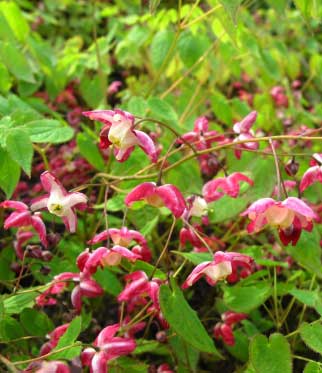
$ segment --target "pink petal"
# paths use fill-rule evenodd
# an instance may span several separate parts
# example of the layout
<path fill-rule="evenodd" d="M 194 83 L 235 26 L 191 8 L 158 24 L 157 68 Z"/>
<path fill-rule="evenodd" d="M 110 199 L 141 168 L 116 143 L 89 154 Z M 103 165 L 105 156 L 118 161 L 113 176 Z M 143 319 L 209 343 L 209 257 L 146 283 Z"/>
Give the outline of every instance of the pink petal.
<path fill-rule="evenodd" d="M 71 301 L 74 308 L 79 312 L 81 311 L 82 303 L 81 294 L 81 290 L 79 285 L 77 285 L 73 290 L 71 294 Z"/>
<path fill-rule="evenodd" d="M 28 210 L 24 212 L 12 212 L 9 216 L 5 221 L 4 224 L 4 228 L 7 229 L 8 229 L 12 227 L 18 227 L 27 226 L 31 225 L 31 214 Z"/>
<path fill-rule="evenodd" d="M 130 207 L 133 203 L 137 201 L 144 200 L 146 197 L 151 195 L 155 193 L 156 188 L 156 184 L 152 182 L 145 182 L 141 184 L 140 184 L 133 189 L 126 197 L 125 200 L 125 204 Z"/>
<path fill-rule="evenodd" d="M 156 193 L 163 201 L 165 206 L 171 211 L 176 218 L 177 218 L 181 217 L 187 207 L 185 201 L 185 200 L 181 193 L 174 185 L 170 184 L 166 184 L 157 188 Z"/>
<path fill-rule="evenodd" d="M 0 203 L 0 207 L 7 208 L 15 209 L 16 210 L 20 212 L 21 211 L 23 211 L 28 210 L 28 206 L 22 202 L 9 200 L 5 200 L 4 202 Z"/>
<path fill-rule="evenodd" d="M 95 281 L 91 279 L 87 279 L 85 280 L 81 280 L 80 285 L 81 292 L 82 296 L 85 296 L 90 298 L 94 298 L 100 296 L 104 293 L 104 291 L 99 284 Z"/>
<path fill-rule="evenodd" d="M 31 217 L 31 223 L 33 227 L 37 232 L 39 236 L 40 240 L 45 247 L 49 246 L 48 245 L 47 239 L 46 236 L 46 227 L 40 216 L 35 215 Z"/>
<path fill-rule="evenodd" d="M 85 251 L 80 254 L 79 255 L 76 260 L 76 263 L 80 271 L 83 272 L 85 265 L 91 254 L 90 255 L 88 247 Z"/>
<path fill-rule="evenodd" d="M 96 352 L 97 351 L 93 348 L 90 347 L 86 348 L 85 348 L 81 354 L 81 358 L 82 366 L 90 366 L 92 360 Z"/>
<path fill-rule="evenodd" d="M 276 201 L 271 198 L 263 198 L 256 201 L 249 206 L 247 210 L 246 210 L 242 213 L 239 215 L 243 216 L 247 215 L 251 213 L 258 214 L 264 213 L 268 208 L 276 204 Z"/>
<path fill-rule="evenodd" d="M 199 133 L 208 131 L 209 126 L 209 122 L 207 118 L 205 116 L 201 116 L 196 119 L 194 125 L 194 131 Z"/>
<path fill-rule="evenodd" d="M 91 363 L 91 371 L 94 373 L 106 373 L 108 372 L 107 367 L 108 356 L 105 351 L 102 351 L 95 353 Z"/>
<path fill-rule="evenodd" d="M 114 111 L 112 110 L 96 110 L 92 111 L 82 112 L 82 114 L 92 120 L 99 121 L 103 123 L 108 125 L 112 125 L 113 116 L 115 115 Z"/>
<path fill-rule="evenodd" d="M 108 251 L 109 250 L 105 247 L 100 247 L 92 252 L 89 257 L 84 267 L 83 272 L 86 273 L 92 274 L 96 272 L 98 267 L 103 265 L 103 260 L 106 255 L 107 255 Z"/>
<path fill-rule="evenodd" d="M 211 265 L 212 262 L 204 262 L 196 266 L 189 276 L 187 278 L 183 284 L 182 287 L 184 289 L 191 286 L 204 275 L 204 270 Z"/>
<path fill-rule="evenodd" d="M 124 247 L 117 245 L 112 247 L 111 251 L 113 251 L 119 254 L 123 257 L 131 261 L 134 261 L 140 258 L 137 254 L 132 253 L 131 251 Z"/>
<path fill-rule="evenodd" d="M 300 189 L 301 193 L 307 188 L 313 184 L 313 183 L 318 182 L 322 183 L 322 166 L 313 166 L 315 167 L 310 167 L 304 174 L 300 183 Z"/>
<path fill-rule="evenodd" d="M 46 195 L 33 199 L 31 204 L 30 209 L 33 211 L 39 210 L 45 208 L 47 208 L 47 205 L 49 197 L 48 195 Z"/>
<path fill-rule="evenodd" d="M 306 203 L 299 199 L 295 197 L 290 197 L 288 198 L 282 202 L 282 205 L 294 211 L 295 212 L 304 216 L 311 219 L 317 218 L 317 216 L 315 213 Z"/>
<path fill-rule="evenodd" d="M 133 146 L 123 149 L 120 149 L 115 147 L 114 149 L 114 153 L 115 157 L 118 162 L 122 162 L 126 161 L 134 150 L 136 148 Z"/>
<path fill-rule="evenodd" d="M 114 336 L 119 330 L 120 329 L 120 325 L 118 324 L 114 324 L 106 327 L 100 332 L 95 341 L 95 346 L 101 347 L 105 344 L 109 343 Z"/>
<path fill-rule="evenodd" d="M 223 178 L 218 178 L 208 182 L 203 186 L 202 190 L 202 194 L 205 200 L 209 203 L 217 200 L 221 198 L 224 194 L 223 192 L 219 192 L 218 190 L 220 187 L 223 191 L 225 187 L 226 188 L 227 183 L 225 179 Z"/>
<path fill-rule="evenodd" d="M 62 219 L 67 229 L 70 233 L 74 233 L 76 231 L 77 223 L 77 217 L 74 211 L 71 208 L 66 211 L 66 215 L 62 217 Z"/>
<path fill-rule="evenodd" d="M 157 150 L 153 141 L 147 134 L 141 131 L 134 130 L 134 132 L 139 142 L 139 144 L 138 144 L 141 148 L 149 157 L 153 163 L 157 162 L 158 154 Z"/>
<path fill-rule="evenodd" d="M 59 190 L 62 195 L 66 195 L 68 193 L 67 192 L 63 186 L 57 178 L 51 173 L 48 171 L 46 171 L 41 174 L 40 179 L 44 189 L 49 193 L 53 190 Z"/>
<path fill-rule="evenodd" d="M 103 241 L 107 241 L 107 239 L 109 236 L 109 231 L 107 230 L 104 231 L 96 235 L 90 240 L 87 243 L 92 245 Z"/>
<path fill-rule="evenodd" d="M 233 127 L 234 132 L 239 134 L 240 133 L 246 133 L 250 130 L 257 118 L 257 112 L 255 111 L 250 112 L 245 118 L 242 119 L 242 121 L 235 123 Z"/>
<path fill-rule="evenodd" d="M 88 200 L 86 195 L 82 193 L 74 192 L 72 193 L 68 193 L 64 200 L 64 207 L 69 208 L 76 207 L 80 206 L 80 208 L 86 207 L 87 203 Z"/>
<path fill-rule="evenodd" d="M 127 355 L 134 351 L 136 347 L 136 344 L 134 340 L 130 338 L 128 338 L 114 337 L 111 342 L 110 342 L 106 345 L 102 347 L 107 349 L 106 350 L 109 360 L 116 358 L 123 355 Z"/>

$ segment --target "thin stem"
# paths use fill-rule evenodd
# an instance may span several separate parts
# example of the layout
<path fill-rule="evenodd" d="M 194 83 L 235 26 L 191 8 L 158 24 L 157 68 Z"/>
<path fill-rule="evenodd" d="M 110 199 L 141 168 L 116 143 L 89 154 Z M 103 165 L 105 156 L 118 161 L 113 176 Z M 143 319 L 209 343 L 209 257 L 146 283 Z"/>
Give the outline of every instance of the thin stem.
<path fill-rule="evenodd" d="M 44 149 L 43 149 L 39 146 L 35 144 L 33 144 L 33 149 L 36 150 L 41 157 L 44 163 L 45 169 L 46 170 L 50 170 L 50 166 Z"/>
<path fill-rule="evenodd" d="M 5 357 L 6 356 L 0 355 L 0 361 L 8 368 L 9 372 L 15 373 L 19 373 L 19 371 L 15 368 L 14 364 Z"/>
<path fill-rule="evenodd" d="M 269 143 L 271 147 L 274 158 L 275 166 L 276 170 L 277 182 L 277 199 L 280 200 L 281 200 L 281 176 L 278 159 L 276 152 L 275 147 L 271 138 L 269 138 Z"/>
<path fill-rule="evenodd" d="M 222 7 L 221 3 L 220 5 L 219 3 L 218 5 L 204 13 L 200 16 L 196 18 L 192 21 L 189 23 L 181 25 L 181 27 L 182 29 L 187 28 L 197 23 L 207 17 L 211 14 L 218 10 L 218 9 Z"/>
<path fill-rule="evenodd" d="M 151 280 L 152 279 L 156 271 L 159 264 L 163 258 L 164 255 L 166 254 L 174 228 L 176 223 L 176 219 L 177 218 L 173 217 L 173 221 L 171 226 L 167 240 L 163 249 L 158 259 L 150 276 Z"/>
<path fill-rule="evenodd" d="M 198 238 L 205 246 L 210 254 L 213 255 L 213 251 L 207 243 L 199 233 L 190 223 L 186 221 L 187 222 L 185 222 L 188 226 Z"/>
<path fill-rule="evenodd" d="M 21 268 L 16 282 L 15 286 L 13 290 L 14 295 L 15 294 L 19 288 L 20 283 L 22 276 L 24 268 L 25 259 L 26 257 L 27 252 L 25 249 L 23 256 L 22 262 L 21 264 Z"/>
<path fill-rule="evenodd" d="M 174 145 L 175 145 L 176 141 L 175 139 L 170 145 L 166 153 L 160 166 L 159 173 L 157 179 L 157 185 L 161 185 L 162 176 L 162 172 L 164 165 L 166 161 L 169 156 L 169 154 Z"/>
<path fill-rule="evenodd" d="M 277 289 L 277 274 L 276 267 L 274 267 L 274 283 L 273 292 L 274 306 L 276 321 L 276 325 L 278 331 L 280 327 L 279 314 L 278 306 Z"/>

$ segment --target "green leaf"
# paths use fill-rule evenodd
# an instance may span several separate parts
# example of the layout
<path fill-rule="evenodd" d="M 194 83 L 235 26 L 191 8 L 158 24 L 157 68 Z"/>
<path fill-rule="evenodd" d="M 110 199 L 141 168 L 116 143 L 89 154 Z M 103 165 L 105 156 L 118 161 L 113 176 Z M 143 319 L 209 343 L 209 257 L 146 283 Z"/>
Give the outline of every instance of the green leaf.
<path fill-rule="evenodd" d="M 258 281 L 255 285 L 249 285 L 245 286 L 242 281 L 236 285 L 232 286 L 224 286 L 224 302 L 228 308 L 236 312 L 248 313 L 252 310 L 258 307 L 266 301 L 271 294 L 271 285 L 267 282 L 262 281 Z"/>
<path fill-rule="evenodd" d="M 99 151 L 96 143 L 95 140 L 85 133 L 78 133 L 77 138 L 77 143 L 80 153 L 94 168 L 98 170 L 103 171 L 105 167 L 105 163 L 100 152 Z"/>
<path fill-rule="evenodd" d="M 148 101 L 148 106 L 152 113 L 154 115 L 159 119 L 172 122 L 171 123 L 171 124 L 179 122 L 178 121 L 178 116 L 176 112 L 171 105 L 167 103 L 167 102 L 156 97 L 151 97 Z"/>
<path fill-rule="evenodd" d="M 232 122 L 232 112 L 229 104 L 225 96 L 218 92 L 216 92 L 211 95 L 210 101 L 211 99 L 212 108 L 218 119 L 224 123 L 230 126 L 231 126 Z"/>
<path fill-rule="evenodd" d="M 322 372 L 322 368 L 320 364 L 316 362 L 309 362 L 305 367 L 303 373 L 320 373 Z"/>
<path fill-rule="evenodd" d="M 204 35 L 200 34 L 194 35 L 189 32 L 184 32 L 186 33 L 181 34 L 180 38 L 178 42 L 178 49 L 180 57 L 183 62 L 185 66 L 190 67 L 202 56 L 209 46 L 209 42 L 208 38 Z"/>
<path fill-rule="evenodd" d="M 100 105 L 104 98 L 103 91 L 103 84 L 101 80 L 101 78 L 98 73 L 95 77 L 90 77 L 84 76 L 81 81 L 79 88 L 83 98 L 89 106 L 89 107 L 94 108 L 98 107 Z"/>
<path fill-rule="evenodd" d="M 0 62 L 0 92 L 5 93 L 7 93 L 10 89 L 12 85 L 11 79 L 8 70 L 4 64 Z"/>
<path fill-rule="evenodd" d="M 292 296 L 293 296 L 299 301 L 308 306 L 314 308 L 322 317 L 322 301 L 319 289 L 314 291 L 298 289 L 294 289 L 289 292 Z"/>
<path fill-rule="evenodd" d="M 24 42 L 30 31 L 30 30 L 27 22 L 18 6 L 15 2 L 9 1 L 5 1 L 0 3 L 0 10 L 5 17 L 7 21 L 15 35 L 18 40 Z"/>
<path fill-rule="evenodd" d="M 35 83 L 35 80 L 32 71 L 31 67 L 28 62 L 25 56 L 15 44 L 6 42 L 0 42 L 0 58 L 7 67 L 10 72 L 19 80 L 21 80 L 32 83 Z M 11 62 L 14 61 L 14 63 Z"/>
<path fill-rule="evenodd" d="M 212 261 L 213 257 L 210 253 L 202 253 L 188 252 L 190 253 L 175 251 L 171 251 L 171 253 L 174 253 L 183 257 L 191 262 L 195 265 L 198 265 L 206 261 Z"/>
<path fill-rule="evenodd" d="M 251 342 L 250 347 L 250 361 L 256 373 L 292 373 L 292 364 L 291 353 L 289 344 L 284 336 L 280 334 L 276 333 L 270 336 L 269 340 L 263 335 L 259 335 L 255 336 Z"/>
<path fill-rule="evenodd" d="M 150 49 L 151 60 L 152 64 L 155 69 L 160 69 L 164 62 L 167 57 L 168 53 L 170 50 L 171 46 L 174 41 L 174 32 L 170 30 L 162 30 L 155 34 L 155 35 L 152 41 Z"/>
<path fill-rule="evenodd" d="M 312 232 L 302 231 L 301 236 L 299 240 L 295 246 L 288 246 L 285 248 L 295 261 L 310 272 L 315 274 L 322 279 L 321 260 L 320 235 L 316 226 Z"/>
<path fill-rule="evenodd" d="M 231 355 L 235 357 L 239 360 L 243 362 L 247 362 L 249 353 L 248 354 L 249 346 L 249 340 L 247 336 L 240 330 L 234 330 L 234 333 L 235 343 L 233 346 L 229 346 L 225 344 L 225 348 L 228 350 Z"/>
<path fill-rule="evenodd" d="M 229 15 L 235 24 L 236 22 L 237 12 L 242 0 L 219 0 L 221 4 L 222 4 L 226 11 Z"/>
<path fill-rule="evenodd" d="M 0 186 L 2 190 L 6 193 L 7 198 L 10 198 L 15 189 L 20 177 L 20 168 L 18 164 L 11 158 L 8 152 L 4 150 L 0 146 Z"/>
<path fill-rule="evenodd" d="M 73 137 L 74 131 L 71 127 L 63 125 L 62 123 L 57 120 L 47 119 L 41 119 L 33 121 L 24 124 L 23 129 L 25 129 L 29 135 L 32 142 L 41 143 L 51 143 L 55 144 L 58 143 L 62 143 L 68 141 Z"/>
<path fill-rule="evenodd" d="M 160 304 L 163 315 L 175 332 L 179 335 L 189 344 L 201 351 L 210 353 L 219 357 L 221 356 L 215 347 L 213 342 L 200 320 L 195 311 L 193 310 L 185 299 L 183 294 L 174 281 L 171 281 L 173 291 L 166 285 L 162 285 L 160 289 Z"/>
<path fill-rule="evenodd" d="M 18 338 L 22 337 L 24 334 L 20 324 L 18 321 L 11 317 L 5 316 L 0 322 L 0 338 L 2 341 L 5 340 L 9 341 Z"/>
<path fill-rule="evenodd" d="M 302 323 L 300 327 L 300 333 L 301 337 L 307 346 L 313 350 L 321 354 L 322 354 L 322 324 L 320 323 L 312 323 L 310 324 L 306 323 Z"/>
<path fill-rule="evenodd" d="M 23 169 L 30 178 L 32 161 L 33 155 L 33 148 L 28 134 L 24 131 L 20 129 L 16 129 L 11 131 L 10 131 L 6 139 L 6 148 L 12 159 L 16 161 Z"/>
<path fill-rule="evenodd" d="M 115 274 L 107 268 L 103 268 L 105 269 L 98 269 L 98 270 L 94 276 L 95 280 L 99 283 L 106 292 L 113 295 L 113 296 L 117 296 L 121 292 L 123 288 L 121 283 Z"/>
<path fill-rule="evenodd" d="M 25 308 L 28 308 L 33 307 L 35 298 L 40 294 L 34 290 L 33 292 L 31 287 L 30 289 L 31 291 L 27 293 L 20 293 L 22 294 L 17 293 L 17 294 L 9 297 L 4 300 L 4 305 L 5 313 L 9 315 L 10 314 L 18 314 L 22 312 Z"/>
<path fill-rule="evenodd" d="M 127 104 L 127 110 L 134 115 L 142 117 L 144 117 L 146 113 L 147 107 L 147 103 L 143 97 L 136 96 L 132 96 Z"/>
<path fill-rule="evenodd" d="M 20 315 L 20 321 L 22 325 L 31 336 L 44 336 L 49 332 L 54 329 L 54 324 L 44 312 L 29 308 L 25 308 Z"/>
<path fill-rule="evenodd" d="M 53 355 L 49 356 L 49 360 L 53 360 L 64 359 L 70 360 L 75 357 L 79 355 L 82 347 L 80 346 L 73 346 L 75 342 L 81 331 L 81 316 L 76 316 L 72 321 L 66 331 L 59 340 L 57 346 L 51 351 Z M 63 348 L 68 346 L 72 346 L 67 349 L 60 352 L 54 353 L 56 351 Z"/>
<path fill-rule="evenodd" d="M 307 19 L 311 17 L 321 17 L 321 11 L 319 3 L 319 1 L 311 0 L 294 0 L 294 2 L 296 6 L 300 11 L 304 17 L 305 18 Z"/>

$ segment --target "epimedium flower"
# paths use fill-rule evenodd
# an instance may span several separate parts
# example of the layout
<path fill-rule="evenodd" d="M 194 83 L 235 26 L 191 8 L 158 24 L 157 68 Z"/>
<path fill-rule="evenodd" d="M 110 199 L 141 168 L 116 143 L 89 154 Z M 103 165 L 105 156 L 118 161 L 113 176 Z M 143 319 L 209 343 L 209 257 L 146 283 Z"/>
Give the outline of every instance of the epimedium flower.
<path fill-rule="evenodd" d="M 82 366 L 89 366 L 93 373 L 108 373 L 108 362 L 119 357 L 123 355 L 127 355 L 133 352 L 136 347 L 136 341 L 132 338 L 120 337 L 114 336 L 120 329 L 120 324 L 114 324 L 104 328 L 98 335 L 93 344 L 94 348 L 90 347 L 84 349 L 81 355 Z"/>
<path fill-rule="evenodd" d="M 228 176 L 217 178 L 208 182 L 203 186 L 202 193 L 205 200 L 209 203 L 218 200 L 226 194 L 233 198 L 237 197 L 240 191 L 240 183 L 245 182 L 252 186 L 254 182 L 244 174 L 237 172 L 235 172 Z"/>
<path fill-rule="evenodd" d="M 7 229 L 14 227 L 15 228 L 20 228 L 20 232 L 22 228 L 33 227 L 37 233 L 42 244 L 46 247 L 48 246 L 46 235 L 46 228 L 44 222 L 42 221 L 41 214 L 37 212 L 33 214 L 29 209 L 27 205 L 23 203 L 18 201 L 6 200 L 0 204 L 0 207 L 14 209 L 15 211 L 10 214 L 6 219 L 4 223 L 4 228 Z M 17 253 L 18 257 L 21 256 L 21 245 L 25 242 L 31 237 L 29 233 L 18 238 L 17 249 Z"/>
<path fill-rule="evenodd" d="M 57 327 L 46 336 L 49 340 L 49 341 L 43 344 L 40 350 L 40 356 L 46 355 L 56 347 L 59 341 L 59 340 L 65 333 L 70 324 L 66 323 Z"/>
<path fill-rule="evenodd" d="M 125 203 L 129 208 L 134 202 L 144 200 L 146 203 L 155 207 L 161 207 L 165 206 L 171 211 L 176 218 L 180 218 L 184 212 L 187 206 L 183 196 L 179 190 L 175 186 L 171 184 L 167 184 L 160 186 L 153 182 L 145 182 L 135 187 L 125 198 Z"/>
<path fill-rule="evenodd" d="M 248 317 L 248 315 L 243 313 L 237 313 L 232 311 L 228 311 L 224 313 L 221 316 L 223 322 L 220 322 L 215 325 L 213 330 L 214 336 L 217 340 L 218 339 L 222 338 L 224 342 L 225 343 L 230 346 L 236 345 L 235 344 L 235 340 L 233 332 L 233 326 Z"/>
<path fill-rule="evenodd" d="M 33 362 L 24 370 L 21 372 L 28 373 L 71 373 L 70 369 L 67 364 L 61 361 L 47 361 L 41 360 L 43 361 L 37 361 Z"/>
<path fill-rule="evenodd" d="M 310 163 L 311 167 L 305 172 L 300 183 L 300 192 L 302 193 L 306 189 L 313 184 L 317 182 L 322 183 L 322 154 L 317 154 L 317 153 L 313 155 L 313 159 Z"/>
<path fill-rule="evenodd" d="M 34 211 L 41 209 L 47 208 L 49 212 L 57 216 L 61 217 L 67 229 L 72 233 L 76 232 L 77 220 L 75 209 L 84 209 L 87 205 L 87 197 L 82 193 L 76 192 L 68 193 L 66 190 L 55 176 L 48 171 L 41 174 L 40 178 L 43 188 L 49 193 L 34 200 L 31 205 L 31 210 Z"/>
<path fill-rule="evenodd" d="M 88 244 L 96 244 L 104 241 L 106 242 L 110 237 L 114 244 L 128 249 L 132 241 L 136 242 L 138 244 L 131 248 L 131 252 L 137 255 L 139 259 L 149 262 L 151 260 L 152 256 L 151 252 L 149 248 L 146 240 L 143 235 L 139 232 L 135 230 L 131 230 L 126 227 L 122 227 L 121 229 L 113 228 L 108 229 L 96 235 L 90 240 L 89 239 Z"/>
<path fill-rule="evenodd" d="M 317 216 L 313 210 L 303 201 L 295 197 L 289 197 L 283 201 L 276 201 L 271 198 L 264 198 L 257 201 L 250 205 L 248 209 L 241 214 L 243 217 L 247 215 L 251 221 L 247 227 L 248 232 L 251 233 L 260 231 L 265 225 L 276 226 L 279 230 L 279 236 L 283 244 L 287 245 L 291 242 L 293 246 L 295 246 L 301 234 L 302 229 L 310 232 L 313 227 L 313 219 L 317 218 Z"/>
<path fill-rule="evenodd" d="M 255 138 L 252 129 L 251 129 L 257 118 L 257 111 L 253 111 L 250 113 L 244 118 L 239 122 L 238 122 L 233 125 L 233 131 L 238 135 L 234 140 L 234 142 L 242 141 L 246 140 L 250 140 Z M 246 143 L 238 144 L 239 148 L 241 148 L 253 150 L 257 150 L 259 147 L 259 143 L 257 142 L 244 142 Z M 241 158 L 241 153 L 242 153 L 240 149 L 236 149 L 235 152 L 236 157 L 239 159 Z"/>
<path fill-rule="evenodd" d="M 89 117 L 90 119 L 102 122 L 104 125 L 100 133 L 100 147 L 104 149 L 113 144 L 114 146 L 114 153 L 117 161 L 123 162 L 129 158 L 135 147 L 137 145 L 148 155 L 152 162 L 156 162 L 158 157 L 158 152 L 153 141 L 145 132 L 134 129 L 135 119 L 133 115 L 125 111 L 118 109 L 113 110 L 98 110 L 83 112 L 83 115 Z"/>
<path fill-rule="evenodd" d="M 202 277 L 204 276 L 209 285 L 215 286 L 218 281 L 227 279 L 228 282 L 233 283 L 239 280 L 239 277 L 247 277 L 252 271 L 253 259 L 246 255 L 234 252 L 225 252 L 219 251 L 215 253 L 212 261 L 208 261 L 197 265 L 185 281 L 182 286 L 183 289 L 191 286 Z"/>

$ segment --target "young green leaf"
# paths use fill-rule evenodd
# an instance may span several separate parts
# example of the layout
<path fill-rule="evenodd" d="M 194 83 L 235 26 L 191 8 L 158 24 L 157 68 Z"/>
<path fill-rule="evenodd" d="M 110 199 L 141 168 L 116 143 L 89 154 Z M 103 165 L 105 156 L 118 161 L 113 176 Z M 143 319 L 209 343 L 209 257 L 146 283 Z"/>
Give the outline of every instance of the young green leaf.
<path fill-rule="evenodd" d="M 15 189 L 20 177 L 20 168 L 18 164 L 11 157 L 7 151 L 0 147 L 0 186 L 2 190 L 6 193 L 7 198 L 10 198 Z"/>
<path fill-rule="evenodd" d="M 29 135 L 32 142 L 41 143 L 51 143 L 56 144 L 65 142 L 69 140 L 73 137 L 74 132 L 72 128 L 68 126 L 64 126 L 60 121 L 49 119 L 41 119 L 26 123 L 22 128 L 26 130 Z"/>
<path fill-rule="evenodd" d="M 195 311 L 193 310 L 185 299 L 183 294 L 179 287 L 172 280 L 172 291 L 168 285 L 162 285 L 160 289 L 160 304 L 163 315 L 175 332 L 182 337 L 185 341 L 201 351 L 211 353 L 220 358 L 220 355 L 215 347 L 213 342 L 200 320 Z"/>
<path fill-rule="evenodd" d="M 33 156 L 33 148 L 28 134 L 23 130 L 17 128 L 9 132 L 9 133 L 6 139 L 6 148 L 12 159 L 16 161 L 22 168 L 26 172 L 29 177 L 31 173 L 32 160 Z"/>
<path fill-rule="evenodd" d="M 251 342 L 250 347 L 250 361 L 256 373 L 292 373 L 292 364 L 291 353 L 289 344 L 284 336 L 280 334 L 276 333 L 270 336 L 268 340 L 265 335 L 259 335 L 255 336 Z"/>
<path fill-rule="evenodd" d="M 314 323 L 309 324 L 307 323 L 303 323 L 300 328 L 300 333 L 301 337 L 307 346 L 313 350 L 321 354 L 322 354 L 322 324 L 320 323 Z"/>

